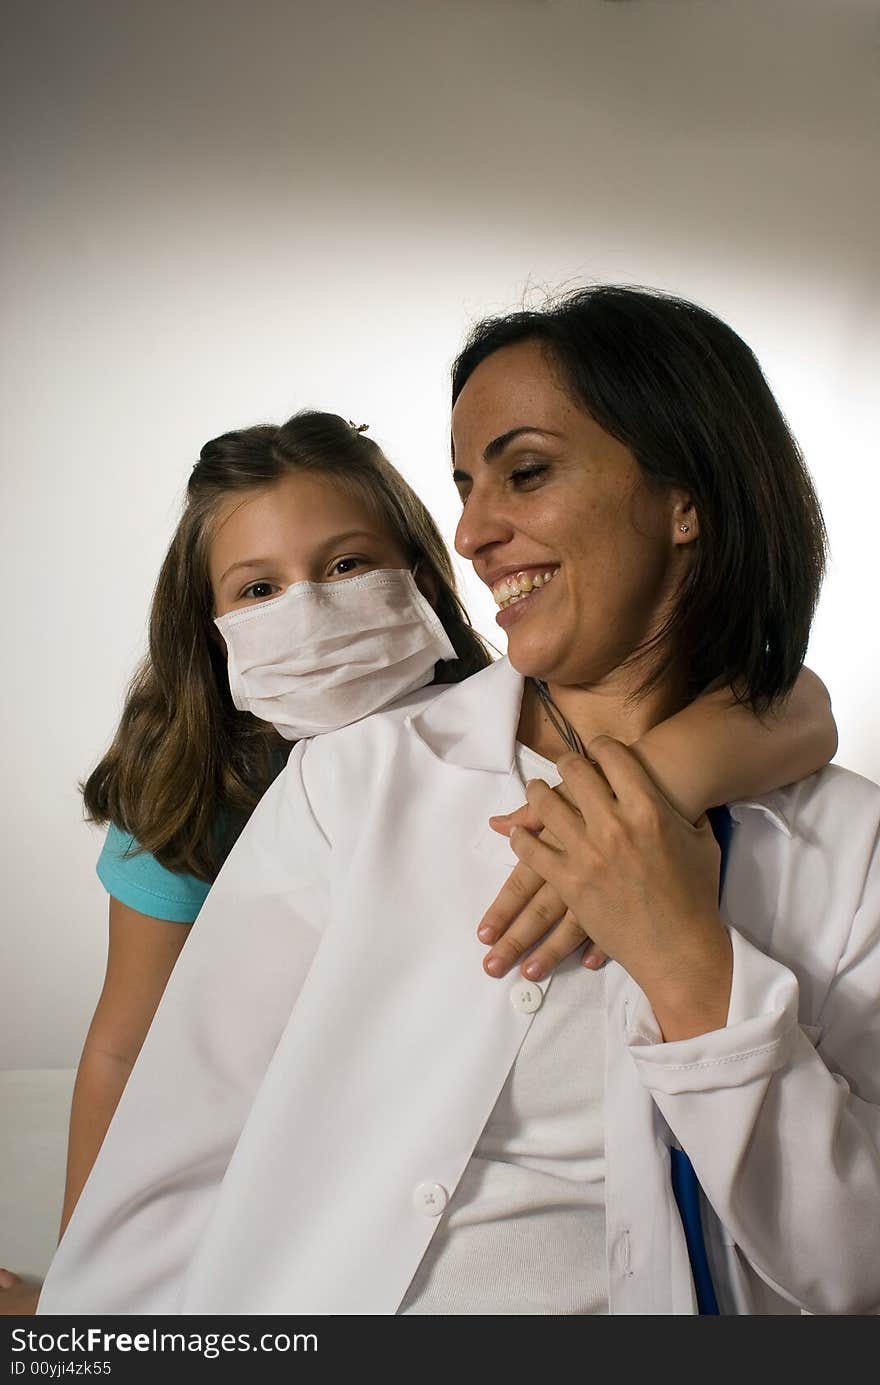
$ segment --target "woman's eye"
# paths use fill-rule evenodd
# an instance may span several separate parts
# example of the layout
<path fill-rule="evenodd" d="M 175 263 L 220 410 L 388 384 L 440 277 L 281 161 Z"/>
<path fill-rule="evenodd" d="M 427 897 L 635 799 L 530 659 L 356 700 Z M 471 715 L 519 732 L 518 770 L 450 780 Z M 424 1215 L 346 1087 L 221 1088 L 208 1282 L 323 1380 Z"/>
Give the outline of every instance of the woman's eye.
<path fill-rule="evenodd" d="M 259 581 L 251 584 L 242 591 L 241 598 L 247 598 L 255 600 L 264 600 L 278 593 L 281 589 L 268 581 Z"/>
<path fill-rule="evenodd" d="M 537 463 L 517 468 L 510 473 L 510 481 L 518 488 L 528 488 L 530 483 L 536 481 L 545 475 L 549 468 L 545 463 Z"/>

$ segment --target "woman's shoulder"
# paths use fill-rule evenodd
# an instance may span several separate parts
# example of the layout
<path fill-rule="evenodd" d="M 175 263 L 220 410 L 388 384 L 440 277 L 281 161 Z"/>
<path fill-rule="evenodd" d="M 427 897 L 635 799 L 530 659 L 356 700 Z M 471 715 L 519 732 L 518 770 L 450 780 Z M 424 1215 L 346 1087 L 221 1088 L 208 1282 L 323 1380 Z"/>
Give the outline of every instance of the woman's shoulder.
<path fill-rule="evenodd" d="M 832 926 L 831 914 L 844 926 L 868 896 L 875 915 L 880 907 L 880 785 L 862 775 L 832 763 L 801 780 L 755 799 L 729 805 L 733 820 L 741 825 L 742 841 L 764 865 L 756 874 L 779 872 L 778 889 L 812 907 L 818 902 L 824 916 L 823 931 Z"/>
<path fill-rule="evenodd" d="M 857 804 L 880 817 L 880 784 L 864 775 L 832 762 L 801 782 L 801 796 L 806 807 L 815 797 L 816 801 L 824 800 L 833 804 L 846 803 Z"/>
<path fill-rule="evenodd" d="M 832 839 L 838 835 L 849 836 L 857 826 L 875 834 L 880 823 L 880 785 L 865 776 L 833 763 L 800 780 L 755 798 L 730 805 L 733 816 L 739 821 L 744 811 L 755 808 L 778 819 L 789 834 Z"/>
<path fill-rule="evenodd" d="M 210 889 L 208 883 L 186 873 L 173 871 L 161 865 L 154 855 L 142 849 L 131 834 L 110 823 L 96 867 L 98 876 L 108 893 L 130 907 L 145 915 L 170 922 L 193 923 Z"/>

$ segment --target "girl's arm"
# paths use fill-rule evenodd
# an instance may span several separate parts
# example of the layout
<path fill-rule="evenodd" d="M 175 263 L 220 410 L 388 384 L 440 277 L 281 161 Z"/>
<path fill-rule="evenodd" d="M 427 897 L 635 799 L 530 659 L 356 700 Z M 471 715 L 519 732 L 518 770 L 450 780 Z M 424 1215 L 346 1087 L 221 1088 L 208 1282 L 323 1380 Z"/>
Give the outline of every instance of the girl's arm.
<path fill-rule="evenodd" d="M 692 823 L 708 809 L 739 798 L 752 797 L 801 779 L 827 765 L 837 750 L 838 737 L 828 690 L 815 673 L 803 667 L 790 694 L 777 708 L 761 717 L 736 702 L 728 687 L 704 694 L 680 712 L 651 729 L 630 747 L 673 807 Z"/>
<path fill-rule="evenodd" d="M 141 913 L 111 896 L 109 911 L 109 948 L 104 984 L 85 1041 L 74 1086 L 69 1127 L 66 1182 L 59 1234 L 60 1241 L 84 1186 L 191 925 L 165 921 Z M 0 1315 L 34 1315 L 41 1285 L 0 1269 Z"/>
<path fill-rule="evenodd" d="M 2 1267 L 0 1271 L 0 1316 L 31 1316 L 35 1314 L 40 1290 L 39 1282 L 24 1278 Z"/>
<path fill-rule="evenodd" d="M 189 925 L 157 919 L 138 912 L 111 896 L 109 914 L 109 951 L 104 985 L 86 1038 L 74 1086 L 68 1142 L 67 1173 L 60 1230 L 62 1236 L 94 1162 L 174 966 L 190 930 Z"/>

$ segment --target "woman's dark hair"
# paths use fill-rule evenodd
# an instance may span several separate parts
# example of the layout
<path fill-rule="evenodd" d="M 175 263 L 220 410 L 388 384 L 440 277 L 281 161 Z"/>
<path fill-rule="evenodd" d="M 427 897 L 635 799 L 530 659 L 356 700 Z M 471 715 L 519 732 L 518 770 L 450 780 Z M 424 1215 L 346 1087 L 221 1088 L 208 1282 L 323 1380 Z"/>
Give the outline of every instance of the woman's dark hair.
<path fill-rule="evenodd" d="M 538 310 L 527 310 L 485 320 L 475 326 L 452 368 L 453 405 L 479 363 L 502 348 L 530 340 L 542 345 L 570 395 L 598 424 L 628 448 L 651 486 L 683 488 L 692 497 L 700 523 L 695 560 L 681 587 L 675 609 L 650 646 L 651 672 L 638 692 L 646 693 L 672 669 L 683 678 L 688 701 L 712 685 L 729 684 L 741 700 L 761 712 L 790 690 L 802 665 L 825 568 L 827 538 L 820 506 L 803 458 L 752 351 L 730 327 L 694 303 L 648 289 L 597 285 L 576 290 Z"/>
<path fill-rule="evenodd" d="M 114 741 L 83 787 L 85 808 L 91 822 L 112 822 L 127 831 L 165 867 L 212 881 L 251 811 L 282 766 L 291 746 L 271 726 L 233 707 L 225 657 L 216 636 L 208 560 L 216 516 L 230 495 L 269 488 L 288 474 L 303 471 L 326 476 L 360 495 L 387 525 L 407 559 L 432 586 L 435 609 L 459 658 L 436 664 L 434 683 L 455 683 L 491 663 L 492 654 L 471 625 L 460 598 L 449 552 L 429 511 L 373 441 L 337 415 L 303 410 L 281 425 L 261 425 L 224 434 L 206 443 L 189 479 L 185 507 L 156 583 L 149 624 L 149 653 L 132 680 Z"/>

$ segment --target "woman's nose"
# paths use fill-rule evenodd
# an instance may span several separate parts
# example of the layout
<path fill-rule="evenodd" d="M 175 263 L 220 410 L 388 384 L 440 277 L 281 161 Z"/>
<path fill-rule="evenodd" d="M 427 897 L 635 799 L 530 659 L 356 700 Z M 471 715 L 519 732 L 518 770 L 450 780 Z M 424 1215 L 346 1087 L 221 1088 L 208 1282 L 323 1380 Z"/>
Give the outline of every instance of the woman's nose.
<path fill-rule="evenodd" d="M 456 530 L 454 543 L 456 551 L 463 557 L 473 561 L 483 550 L 492 545 L 504 542 L 510 535 L 510 526 L 490 496 L 482 494 L 474 487 L 468 496 Z"/>

